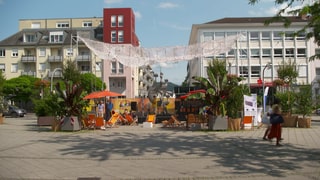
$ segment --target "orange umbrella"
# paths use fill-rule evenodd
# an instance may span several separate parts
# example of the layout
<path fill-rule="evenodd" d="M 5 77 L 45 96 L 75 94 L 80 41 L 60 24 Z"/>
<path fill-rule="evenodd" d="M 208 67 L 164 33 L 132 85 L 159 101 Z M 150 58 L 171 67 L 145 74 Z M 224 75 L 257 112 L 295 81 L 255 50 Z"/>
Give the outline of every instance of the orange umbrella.
<path fill-rule="evenodd" d="M 105 97 L 109 96 L 110 97 L 122 96 L 124 95 L 115 92 L 109 91 L 100 91 L 96 92 L 93 92 L 84 97 L 84 99 L 92 99 Z"/>

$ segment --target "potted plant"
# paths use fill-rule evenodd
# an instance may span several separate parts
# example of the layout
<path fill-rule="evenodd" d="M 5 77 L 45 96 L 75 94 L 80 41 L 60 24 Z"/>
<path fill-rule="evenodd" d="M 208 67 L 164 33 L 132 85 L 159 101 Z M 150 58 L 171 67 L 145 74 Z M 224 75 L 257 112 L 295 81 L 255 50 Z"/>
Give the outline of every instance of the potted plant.
<path fill-rule="evenodd" d="M 279 67 L 277 71 L 279 79 L 278 81 L 277 79 L 277 84 L 274 82 L 275 85 L 280 84 L 277 87 L 277 93 L 274 95 L 279 99 L 281 108 L 283 113 L 284 120 L 283 127 L 296 127 L 297 125 L 298 116 L 293 116 L 292 113 L 296 96 L 293 88 L 292 85 L 295 80 L 298 76 L 298 72 L 296 68 L 296 64 L 289 59 L 286 63 L 285 60 L 283 63 L 279 65 Z"/>
<path fill-rule="evenodd" d="M 34 111 L 37 117 L 37 125 L 40 126 L 53 126 L 54 122 L 54 121 L 56 118 L 56 111 L 57 105 L 54 105 L 54 101 L 55 102 L 52 95 L 48 95 L 42 99 L 35 99 L 33 100 L 34 106 Z"/>
<path fill-rule="evenodd" d="M 83 108 L 88 106 L 88 102 L 82 98 L 87 94 L 83 90 L 81 83 L 80 78 L 81 73 L 76 67 L 75 63 L 69 60 L 66 63 L 62 70 L 62 77 L 63 75 L 62 81 L 57 82 L 55 86 L 56 90 L 56 96 L 55 96 L 58 107 L 56 110 L 58 117 L 60 117 L 60 129 L 64 131 L 76 131 L 81 129 L 80 122 L 82 117 L 85 112 L 85 108 Z"/>
<path fill-rule="evenodd" d="M 195 97 L 203 97 L 205 104 L 211 108 L 211 114 L 208 119 L 208 130 L 227 130 L 226 109 L 227 100 L 230 96 L 231 92 L 234 88 L 238 86 L 238 82 L 241 81 L 241 78 L 230 76 L 228 79 L 228 73 L 226 67 L 225 61 L 221 61 L 217 59 L 208 62 L 207 73 L 207 77 L 192 77 L 195 81 L 193 84 L 203 89 L 207 89 L 205 93 L 197 93 L 193 94 L 190 98 Z"/>
<path fill-rule="evenodd" d="M 248 87 L 242 84 L 238 84 L 238 81 L 240 80 L 238 80 L 231 84 L 230 85 L 231 91 L 229 96 L 227 98 L 227 102 L 226 106 L 228 118 L 228 126 L 230 130 L 240 130 L 241 118 L 242 113 L 244 104 L 244 95 L 247 94 L 248 96 L 250 91 Z"/>
<path fill-rule="evenodd" d="M 313 111 L 312 96 L 312 90 L 310 85 L 302 85 L 304 86 L 300 86 L 299 91 L 296 95 L 297 97 L 295 102 L 296 102 L 295 104 L 297 108 L 297 113 L 302 115 L 302 117 L 299 117 L 298 120 L 298 127 L 303 128 L 310 128 L 311 126 L 311 119 L 309 116 L 312 112 Z"/>

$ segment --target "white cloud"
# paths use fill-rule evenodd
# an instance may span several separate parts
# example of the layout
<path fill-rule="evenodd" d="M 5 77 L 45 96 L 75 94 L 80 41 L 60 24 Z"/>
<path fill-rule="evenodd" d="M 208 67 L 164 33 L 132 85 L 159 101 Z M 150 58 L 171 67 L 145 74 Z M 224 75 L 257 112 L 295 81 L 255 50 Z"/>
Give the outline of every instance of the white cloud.
<path fill-rule="evenodd" d="M 159 4 L 158 7 L 159 8 L 167 9 L 171 9 L 174 8 L 179 7 L 179 5 L 174 3 L 167 2 L 163 2 Z"/>
<path fill-rule="evenodd" d="M 121 3 L 123 0 L 104 0 L 104 3 L 109 4 Z"/>
<path fill-rule="evenodd" d="M 178 24 L 174 24 L 165 22 L 160 22 L 162 23 L 158 23 L 160 24 L 167 27 L 178 30 L 184 30 L 182 31 L 189 30 L 190 30 L 190 27 L 180 26 Z"/>
<path fill-rule="evenodd" d="M 135 17 L 137 19 L 141 19 L 142 18 L 142 14 L 138 11 L 134 11 Z"/>

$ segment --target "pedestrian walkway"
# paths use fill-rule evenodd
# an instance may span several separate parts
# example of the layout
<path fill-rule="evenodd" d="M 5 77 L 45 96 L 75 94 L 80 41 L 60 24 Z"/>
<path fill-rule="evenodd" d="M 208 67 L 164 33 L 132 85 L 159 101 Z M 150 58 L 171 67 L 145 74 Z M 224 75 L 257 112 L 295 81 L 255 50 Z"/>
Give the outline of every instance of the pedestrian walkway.
<path fill-rule="evenodd" d="M 216 131 L 212 132 L 202 131 L 188 131 L 180 129 L 161 128 L 160 123 L 154 128 L 142 128 L 142 125 L 136 126 L 122 126 L 105 130 L 85 130 L 78 132 L 52 132 L 49 127 L 36 127 L 36 119 L 32 114 L 22 118 L 5 118 L 5 124 L 0 125 L 0 179 L 10 179 L 47 180 L 57 179 L 61 180 L 128 179 L 238 179 L 260 180 L 279 179 L 299 180 L 304 179 L 320 179 L 320 121 L 313 117 L 312 128 L 283 128 L 283 146 L 279 147 L 275 146 L 275 142 L 263 141 L 264 128 L 234 132 L 228 131 Z"/>

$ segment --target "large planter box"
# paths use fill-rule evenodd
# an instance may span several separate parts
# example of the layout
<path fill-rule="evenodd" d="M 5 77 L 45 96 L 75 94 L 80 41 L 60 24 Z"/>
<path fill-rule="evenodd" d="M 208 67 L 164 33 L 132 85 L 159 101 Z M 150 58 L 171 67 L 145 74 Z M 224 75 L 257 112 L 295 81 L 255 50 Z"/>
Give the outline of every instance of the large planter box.
<path fill-rule="evenodd" d="M 65 117 L 61 123 L 60 129 L 62 130 L 60 131 L 77 131 L 81 130 L 80 123 L 79 125 L 78 117 L 73 116 L 71 117 Z"/>
<path fill-rule="evenodd" d="M 213 130 L 227 130 L 228 128 L 228 121 L 226 117 L 218 116 L 217 116 L 213 123 L 214 123 L 213 126 Z"/>
<path fill-rule="evenodd" d="M 37 119 L 37 125 L 40 126 L 52 126 L 55 118 L 54 116 L 39 116 Z"/>
<path fill-rule="evenodd" d="M 0 124 L 3 124 L 4 122 L 5 117 L 2 116 L 2 113 L 0 116 Z"/>
<path fill-rule="evenodd" d="M 311 118 L 307 117 L 309 118 L 298 118 L 298 127 L 301 128 L 310 128 L 311 126 Z"/>
<path fill-rule="evenodd" d="M 283 122 L 282 127 L 297 127 L 298 117 L 299 116 L 292 116 L 288 115 L 290 116 L 283 116 L 284 120 L 284 124 Z"/>
<path fill-rule="evenodd" d="M 240 129 L 241 122 L 241 118 L 237 118 L 233 119 L 234 118 L 228 118 L 228 130 L 235 131 L 239 131 Z"/>

